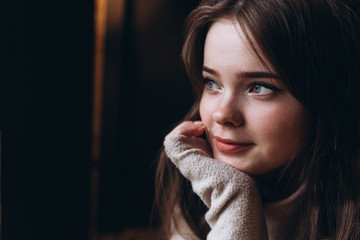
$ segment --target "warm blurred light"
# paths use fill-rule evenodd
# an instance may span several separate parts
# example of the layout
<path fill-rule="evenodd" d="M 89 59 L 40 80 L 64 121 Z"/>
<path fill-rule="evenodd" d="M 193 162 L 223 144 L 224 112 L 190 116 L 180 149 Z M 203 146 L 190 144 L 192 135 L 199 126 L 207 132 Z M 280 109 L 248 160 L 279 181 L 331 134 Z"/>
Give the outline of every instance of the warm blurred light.
<path fill-rule="evenodd" d="M 107 32 L 112 30 L 119 31 L 121 30 L 124 15 L 125 5 L 125 0 L 95 0 L 94 13 L 94 61 L 93 84 L 93 111 L 92 134 L 92 154 L 93 166 L 91 174 L 91 209 L 90 236 L 92 240 L 97 240 L 97 219 L 99 179 L 99 174 L 98 163 L 101 158 L 102 121 L 103 109 L 104 77 L 106 38 Z"/>
<path fill-rule="evenodd" d="M 126 0 L 108 0 L 108 6 L 107 23 L 107 27 L 108 31 L 114 31 L 118 32 L 122 29 L 124 21 L 125 10 Z M 134 1 L 132 0 L 127 0 L 130 1 Z"/>
<path fill-rule="evenodd" d="M 148 27 L 149 22 L 155 18 L 159 13 L 161 10 L 162 12 L 164 6 L 168 0 L 157 0 L 153 1 L 145 0 L 136 0 L 138 1 L 134 1 L 134 6 L 135 10 L 134 15 L 135 13 L 135 23 L 136 27 L 140 30 L 144 28 Z"/>
<path fill-rule="evenodd" d="M 99 171 L 96 164 L 99 160 L 100 156 L 101 142 L 102 116 L 103 94 L 104 59 L 105 53 L 106 27 L 108 0 L 95 0 L 94 13 L 94 56 L 93 89 L 93 108 L 92 143 L 92 160 L 94 163 L 91 173 L 91 209 L 90 232 L 90 238 L 93 240 L 97 240 L 97 213 L 98 195 L 99 175 Z"/>
<path fill-rule="evenodd" d="M 107 5 L 107 0 L 95 0 L 95 12 L 94 16 L 95 20 L 94 25 L 94 64 L 93 99 L 93 131 L 92 156 L 93 160 L 98 161 L 100 154 L 101 131 L 102 115 L 103 91 L 104 60 L 105 47 L 106 27 Z"/>

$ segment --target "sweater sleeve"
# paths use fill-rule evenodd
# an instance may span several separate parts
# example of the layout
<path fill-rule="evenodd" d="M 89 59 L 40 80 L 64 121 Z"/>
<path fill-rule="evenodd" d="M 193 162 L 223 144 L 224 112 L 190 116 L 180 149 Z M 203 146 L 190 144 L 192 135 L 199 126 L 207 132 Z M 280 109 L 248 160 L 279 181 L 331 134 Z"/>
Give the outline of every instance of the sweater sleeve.
<path fill-rule="evenodd" d="M 202 200 L 209 209 L 204 217 L 212 229 L 206 238 L 209 240 L 216 240 L 220 239 L 225 240 L 241 239 L 252 240 L 260 240 L 267 239 L 267 235 L 265 223 L 261 209 L 261 198 L 255 181 L 248 175 L 226 164 L 213 159 L 209 154 L 209 147 L 206 140 L 200 138 L 183 136 L 176 136 L 169 139 L 164 143 L 166 154 L 176 166 L 185 178 L 191 181 L 193 190 Z"/>

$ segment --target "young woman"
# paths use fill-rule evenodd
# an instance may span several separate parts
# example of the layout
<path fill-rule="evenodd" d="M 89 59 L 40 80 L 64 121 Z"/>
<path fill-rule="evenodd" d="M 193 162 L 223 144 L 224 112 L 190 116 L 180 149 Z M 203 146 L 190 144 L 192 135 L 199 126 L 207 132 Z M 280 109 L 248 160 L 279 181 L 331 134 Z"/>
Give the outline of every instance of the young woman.
<path fill-rule="evenodd" d="M 165 150 L 160 159 L 157 174 L 157 202 L 162 220 L 162 236 L 167 239 L 360 239 L 358 162 L 360 67 L 360 12 L 357 0 L 204 0 L 188 17 L 182 57 L 191 80 L 198 100 L 183 121 L 166 136 L 164 143 Z"/>

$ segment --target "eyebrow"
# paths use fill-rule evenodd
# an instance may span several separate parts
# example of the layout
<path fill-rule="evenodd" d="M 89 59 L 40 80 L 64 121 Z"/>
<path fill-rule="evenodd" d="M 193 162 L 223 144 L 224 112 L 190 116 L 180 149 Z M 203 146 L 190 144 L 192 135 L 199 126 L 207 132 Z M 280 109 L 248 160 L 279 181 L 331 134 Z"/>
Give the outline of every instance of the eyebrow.
<path fill-rule="evenodd" d="M 241 78 L 271 78 L 273 79 L 280 80 L 280 77 L 276 74 L 270 72 L 254 71 L 242 71 L 238 73 L 237 76 Z M 214 75 L 219 76 L 220 75 L 217 71 L 206 66 L 202 66 L 202 71 L 204 71 Z"/>

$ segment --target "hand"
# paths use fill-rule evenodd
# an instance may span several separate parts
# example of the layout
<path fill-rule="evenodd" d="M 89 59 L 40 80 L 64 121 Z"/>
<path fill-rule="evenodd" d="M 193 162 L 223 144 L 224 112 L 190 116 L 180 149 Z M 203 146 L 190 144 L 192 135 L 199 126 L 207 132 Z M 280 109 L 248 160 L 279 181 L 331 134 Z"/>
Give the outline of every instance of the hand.
<path fill-rule="evenodd" d="M 216 160 L 212 158 L 211 150 L 207 140 L 200 137 L 204 132 L 205 128 L 202 122 L 194 122 L 186 121 L 179 125 L 166 136 L 164 143 L 164 148 L 167 155 L 171 161 L 179 170 L 182 175 L 191 182 L 193 191 L 197 194 L 209 209 L 204 217 L 212 229 L 207 237 L 208 240 L 227 239 L 225 240 L 235 239 L 260 240 L 267 239 L 266 234 L 266 227 L 262 218 L 261 205 L 261 200 L 256 183 L 250 176 L 222 162 Z"/>
<path fill-rule="evenodd" d="M 194 121 L 196 122 L 188 121 L 184 121 L 172 130 L 165 138 L 165 142 L 172 137 L 182 135 L 190 137 L 197 137 L 201 136 L 204 132 L 205 131 L 205 127 L 202 121 Z"/>
<path fill-rule="evenodd" d="M 171 139 L 173 139 L 179 137 L 187 137 L 186 144 L 182 147 L 186 147 L 182 150 L 185 150 L 185 148 L 190 149 L 198 149 L 202 151 L 206 156 L 211 157 L 212 153 L 212 151 L 206 139 L 201 138 L 200 136 L 204 133 L 205 129 L 205 127 L 202 121 L 194 121 L 196 122 L 188 121 L 184 121 L 172 130 L 165 138 L 164 142 L 164 146 L 166 146 L 166 143 Z"/>

